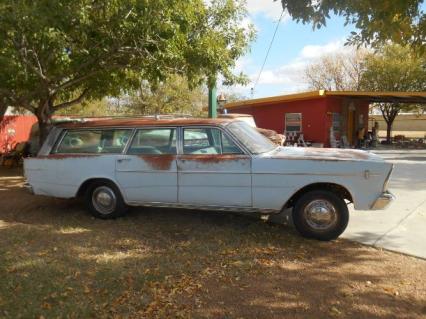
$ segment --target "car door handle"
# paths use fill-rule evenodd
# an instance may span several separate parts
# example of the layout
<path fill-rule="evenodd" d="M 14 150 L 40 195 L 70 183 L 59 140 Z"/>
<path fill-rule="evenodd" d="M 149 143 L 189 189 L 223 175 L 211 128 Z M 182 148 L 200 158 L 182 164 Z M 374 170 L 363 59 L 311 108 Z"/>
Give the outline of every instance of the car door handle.
<path fill-rule="evenodd" d="M 130 161 L 130 158 L 121 158 L 116 160 L 118 161 L 116 162 L 121 163 L 125 161 Z"/>

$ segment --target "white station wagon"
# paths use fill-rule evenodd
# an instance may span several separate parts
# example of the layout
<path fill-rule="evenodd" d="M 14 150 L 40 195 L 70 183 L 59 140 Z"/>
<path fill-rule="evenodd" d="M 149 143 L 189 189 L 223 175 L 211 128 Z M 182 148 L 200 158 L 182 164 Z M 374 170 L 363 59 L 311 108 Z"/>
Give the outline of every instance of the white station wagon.
<path fill-rule="evenodd" d="M 70 123 L 59 125 L 53 128 L 37 157 L 25 159 L 24 166 L 28 186 L 33 193 L 63 198 L 84 197 L 91 213 L 98 218 L 113 218 L 123 215 L 129 206 L 154 206 L 250 212 L 268 216 L 279 213 L 288 208 L 292 208 L 292 217 L 296 228 L 303 236 L 324 240 L 336 239 L 345 229 L 349 219 L 347 203 L 353 203 L 355 209 L 364 210 L 384 209 L 393 199 L 393 195 L 386 191 L 393 165 L 384 161 L 379 156 L 362 151 L 352 150 L 278 147 L 243 121 L 228 119 L 114 119 L 79 123 Z"/>

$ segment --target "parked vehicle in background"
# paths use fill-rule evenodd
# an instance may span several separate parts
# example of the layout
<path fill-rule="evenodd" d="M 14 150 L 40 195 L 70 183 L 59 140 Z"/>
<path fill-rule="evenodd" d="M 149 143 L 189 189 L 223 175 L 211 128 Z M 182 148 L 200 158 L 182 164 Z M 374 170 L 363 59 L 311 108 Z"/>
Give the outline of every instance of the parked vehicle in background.
<path fill-rule="evenodd" d="M 285 135 L 277 133 L 276 131 L 269 129 L 261 128 L 257 127 L 257 126 L 254 119 L 252 115 L 248 114 L 226 113 L 228 114 L 219 114 L 218 117 L 221 118 L 226 118 L 230 119 L 239 120 L 245 122 L 249 125 L 254 128 L 260 133 L 269 139 L 274 143 L 278 145 L 283 146 L 286 140 L 286 139 Z"/>
<path fill-rule="evenodd" d="M 346 228 L 349 218 L 347 202 L 352 202 L 356 210 L 384 209 L 394 197 L 386 189 L 393 165 L 385 162 L 378 156 L 364 151 L 308 148 L 288 148 L 275 145 L 246 122 L 230 119 L 134 119 L 116 119 L 78 123 L 66 123 L 53 127 L 37 157 L 25 159 L 24 170 L 30 189 L 36 194 L 63 198 L 84 197 L 89 209 L 94 216 L 105 219 L 118 217 L 124 214 L 129 206 L 152 206 L 189 208 L 257 213 L 266 216 L 279 213 L 288 208 L 292 208 L 294 224 L 303 236 L 324 240 L 336 239 Z"/>

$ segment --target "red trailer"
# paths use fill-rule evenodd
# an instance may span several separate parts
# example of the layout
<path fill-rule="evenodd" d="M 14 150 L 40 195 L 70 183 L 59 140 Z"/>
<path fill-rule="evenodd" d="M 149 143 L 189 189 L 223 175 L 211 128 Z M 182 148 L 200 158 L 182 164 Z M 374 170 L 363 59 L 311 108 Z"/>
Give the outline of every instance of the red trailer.
<path fill-rule="evenodd" d="M 37 122 L 37 118 L 35 116 L 27 115 L 6 115 L 0 118 L 0 154 L 5 153 L 13 149 L 17 143 L 26 141 L 29 139 L 31 130 L 33 124 Z"/>

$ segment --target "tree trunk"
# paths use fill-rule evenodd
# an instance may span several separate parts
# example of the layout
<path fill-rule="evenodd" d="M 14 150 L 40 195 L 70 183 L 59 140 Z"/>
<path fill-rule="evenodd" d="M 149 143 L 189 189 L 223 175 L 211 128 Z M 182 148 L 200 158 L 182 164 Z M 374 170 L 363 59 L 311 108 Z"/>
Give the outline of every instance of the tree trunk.
<path fill-rule="evenodd" d="M 391 122 L 386 122 L 387 126 L 387 133 L 386 138 L 387 144 L 391 144 L 391 133 L 393 121 Z"/>
<path fill-rule="evenodd" d="M 39 143 L 38 148 L 41 148 L 48 135 L 49 131 L 49 116 L 45 115 L 47 114 L 37 113 L 36 116 L 38 120 L 39 130 Z"/>
<path fill-rule="evenodd" d="M 8 106 L 3 104 L 0 104 L 0 118 L 2 118 L 6 112 L 6 109 L 7 111 Z"/>
<path fill-rule="evenodd" d="M 391 144 L 391 134 L 393 123 L 401 108 L 400 104 L 396 103 L 393 103 L 389 104 L 385 103 L 380 106 L 380 107 L 383 117 L 387 125 L 387 131 L 386 140 L 387 144 Z"/>

